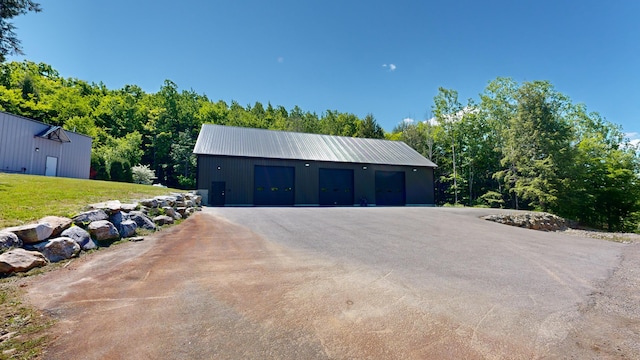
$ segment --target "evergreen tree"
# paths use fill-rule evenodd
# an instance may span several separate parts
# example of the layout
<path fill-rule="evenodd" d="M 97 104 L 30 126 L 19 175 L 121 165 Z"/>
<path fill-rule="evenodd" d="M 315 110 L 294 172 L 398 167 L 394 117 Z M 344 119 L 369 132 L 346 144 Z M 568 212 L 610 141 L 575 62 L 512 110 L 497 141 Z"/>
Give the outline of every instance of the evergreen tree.
<path fill-rule="evenodd" d="M 0 5 L 0 62 L 4 62 L 7 55 L 21 55 L 23 54 L 20 41 L 17 37 L 15 25 L 11 22 L 9 20 L 19 15 L 26 14 L 30 11 L 36 12 L 40 12 L 41 10 L 40 4 L 30 0 L 13 0 L 11 1 L 2 1 Z"/>

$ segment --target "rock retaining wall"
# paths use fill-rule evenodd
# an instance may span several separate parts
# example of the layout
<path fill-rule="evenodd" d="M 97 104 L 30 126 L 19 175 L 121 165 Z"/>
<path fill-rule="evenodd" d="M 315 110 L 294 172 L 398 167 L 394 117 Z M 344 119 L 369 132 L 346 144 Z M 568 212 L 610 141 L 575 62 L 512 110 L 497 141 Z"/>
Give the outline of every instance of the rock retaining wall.
<path fill-rule="evenodd" d="M 562 218 L 552 214 L 541 212 L 523 212 L 521 213 L 509 213 L 494 215 L 488 215 L 483 217 L 483 219 L 496 222 L 503 224 L 525 228 L 543 231 L 553 231 L 566 230 L 569 225 L 568 221 Z"/>
<path fill-rule="evenodd" d="M 94 249 L 103 244 L 126 238 L 137 242 L 143 238 L 136 236 L 138 230 L 155 231 L 158 227 L 187 217 L 201 209 L 201 196 L 193 193 L 171 193 L 171 194 L 124 204 L 117 200 L 88 205 L 88 210 L 71 218 L 48 216 L 35 223 L 11 228 L 0 229 L 0 275 L 27 271 L 33 268 L 77 256 L 82 251 Z"/>

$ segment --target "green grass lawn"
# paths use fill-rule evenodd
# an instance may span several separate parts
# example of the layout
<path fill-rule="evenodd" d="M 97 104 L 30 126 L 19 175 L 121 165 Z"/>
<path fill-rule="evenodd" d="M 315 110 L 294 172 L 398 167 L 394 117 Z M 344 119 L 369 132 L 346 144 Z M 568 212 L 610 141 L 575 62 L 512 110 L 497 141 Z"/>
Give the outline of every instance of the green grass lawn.
<path fill-rule="evenodd" d="M 111 200 L 118 200 L 125 202 L 160 195 L 166 195 L 170 192 L 175 192 L 180 190 L 135 184 L 114 182 L 28 175 L 0 173 L 0 228 L 24 224 L 35 221 L 49 215 L 69 217 L 84 210 L 87 204 Z"/>

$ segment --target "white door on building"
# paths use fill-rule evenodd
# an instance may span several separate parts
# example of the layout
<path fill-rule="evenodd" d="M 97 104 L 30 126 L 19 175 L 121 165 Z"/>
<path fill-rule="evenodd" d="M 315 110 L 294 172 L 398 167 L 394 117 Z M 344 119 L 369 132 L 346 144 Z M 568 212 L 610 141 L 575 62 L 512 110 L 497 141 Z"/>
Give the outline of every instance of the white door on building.
<path fill-rule="evenodd" d="M 58 158 L 56 157 L 47 156 L 46 161 L 45 176 L 56 176 L 57 174 L 57 164 Z"/>

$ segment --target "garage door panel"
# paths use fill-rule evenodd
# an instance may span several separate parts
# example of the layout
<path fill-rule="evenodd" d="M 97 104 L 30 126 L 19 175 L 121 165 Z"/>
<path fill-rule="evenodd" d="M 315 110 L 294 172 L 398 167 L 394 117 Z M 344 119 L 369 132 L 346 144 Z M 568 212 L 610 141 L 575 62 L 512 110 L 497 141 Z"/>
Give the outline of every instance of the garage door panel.
<path fill-rule="evenodd" d="M 349 169 L 339 169 L 319 168 L 319 205 L 353 205 L 353 188 L 354 184 L 353 179 L 353 170 Z"/>
<path fill-rule="evenodd" d="M 266 166 L 256 165 L 254 169 L 254 205 L 294 205 L 295 195 L 294 189 L 295 171 L 294 167 L 271 166 Z"/>
<path fill-rule="evenodd" d="M 376 197 L 376 205 L 389 206 L 400 206 L 406 204 L 406 196 L 405 173 L 400 171 L 376 171 L 375 175 Z"/>

